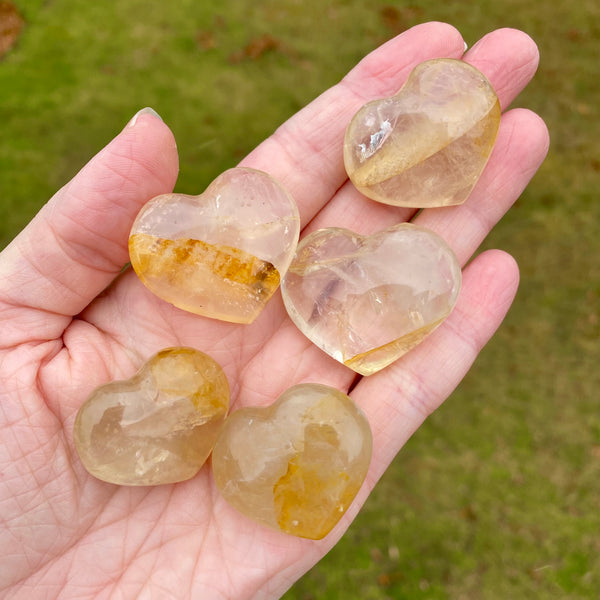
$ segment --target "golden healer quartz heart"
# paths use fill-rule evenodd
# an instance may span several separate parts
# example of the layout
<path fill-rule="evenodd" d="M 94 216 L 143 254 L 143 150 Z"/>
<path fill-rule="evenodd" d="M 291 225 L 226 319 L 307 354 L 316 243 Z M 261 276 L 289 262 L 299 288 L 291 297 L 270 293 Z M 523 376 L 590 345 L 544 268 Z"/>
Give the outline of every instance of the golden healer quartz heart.
<path fill-rule="evenodd" d="M 209 356 L 190 348 L 170 348 L 157 353 L 129 380 L 112 382 L 97 388 L 80 408 L 74 426 L 74 441 L 77 452 L 87 470 L 98 479 L 121 485 L 152 485 L 172 483 L 189 479 L 197 473 L 211 452 L 219 429 L 226 416 L 229 406 L 229 386 L 222 368 Z"/>
<path fill-rule="evenodd" d="M 405 84 L 397 94 L 389 98 L 369 102 L 358 111 L 347 128 L 344 145 L 344 161 L 349 178 L 357 189 L 371 199 L 391 205 L 421 208 L 454 205 L 464 202 L 475 185 L 491 153 L 499 127 L 501 112 L 497 96 L 488 80 L 478 70 L 461 60 L 449 59 L 434 59 L 420 64 L 413 70 Z"/>
<path fill-rule="evenodd" d="M 250 323 L 256 318 L 278 287 L 295 251 L 299 235 L 300 223 L 297 207 L 289 194 L 271 177 L 263 172 L 245 168 L 235 168 L 225 172 L 215 179 L 202 195 L 165 194 L 152 199 L 142 208 L 132 227 L 129 240 L 129 251 L 132 266 L 143 283 L 156 295 L 180 308 L 196 314 L 237 323 Z"/>
<path fill-rule="evenodd" d="M 316 345 L 334 358 L 362 375 L 370 375 L 390 364 L 420 342 L 449 315 L 457 299 L 461 282 L 461 270 L 455 255 L 442 238 L 430 231 L 411 224 L 403 223 L 369 236 L 362 236 L 345 229 L 333 228 L 318 230 L 302 240 L 282 285 L 282 296 L 289 315 L 298 328 Z"/>
<path fill-rule="evenodd" d="M 258 522 L 289 534 L 312 539 L 321 539 L 333 528 L 348 508 L 364 481 L 370 462 L 372 446 L 372 435 L 367 419 L 349 397 L 335 389 L 319 384 L 301 384 L 287 389 L 272 406 L 261 408 L 243 408 L 231 414 L 219 436 L 213 452 L 212 463 L 215 481 L 224 498 L 237 510 Z"/>

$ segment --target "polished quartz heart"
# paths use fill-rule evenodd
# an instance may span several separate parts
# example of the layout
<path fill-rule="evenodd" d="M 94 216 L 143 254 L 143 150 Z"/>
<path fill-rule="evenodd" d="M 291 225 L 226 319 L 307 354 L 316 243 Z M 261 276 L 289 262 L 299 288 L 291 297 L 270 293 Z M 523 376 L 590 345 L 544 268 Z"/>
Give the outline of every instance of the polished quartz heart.
<path fill-rule="evenodd" d="M 370 462 L 372 446 L 372 435 L 367 419 L 349 397 L 335 389 L 319 384 L 300 384 L 289 389 L 271 406 L 264 408 L 242 408 L 229 416 L 213 450 L 212 463 L 215 481 L 224 498 L 237 510 L 258 522 L 289 534 L 312 539 L 321 539 L 333 528 L 348 508 L 364 481 Z"/>
<path fill-rule="evenodd" d="M 430 231 L 411 224 L 403 223 L 369 236 L 362 236 L 345 229 L 332 228 L 315 231 L 300 242 L 296 255 L 282 284 L 282 294 L 286 308 L 293 322 L 311 341 L 335 359 L 363 375 L 370 375 L 390 364 L 420 342 L 449 315 L 457 299 L 461 282 L 461 270 L 455 255 L 442 238 Z"/>
<path fill-rule="evenodd" d="M 220 366 L 206 354 L 190 348 L 170 348 L 157 353 L 129 380 L 112 382 L 97 388 L 80 408 L 74 426 L 74 441 L 77 452 L 87 470 L 96 477 L 107 482 L 124 485 L 152 485 L 179 482 L 193 477 L 205 462 L 213 447 L 219 429 L 226 416 L 229 406 L 229 386 L 225 375 Z"/>
<path fill-rule="evenodd" d="M 300 226 L 299 214 L 294 201 L 284 188 L 266 173 L 246 168 L 235 168 L 225 172 L 215 179 L 202 195 L 167 194 L 153 198 L 142 208 L 132 227 L 129 240 L 129 251 L 132 266 L 143 283 L 156 295 L 180 308 L 196 314 L 237 323 L 250 323 L 257 317 L 280 284 L 280 279 L 286 271 L 296 248 Z"/>
<path fill-rule="evenodd" d="M 414 207 L 428 207 L 454 205 L 464 202 L 475 185 L 491 153 L 498 131 L 501 113 L 499 102 L 494 89 L 482 73 L 463 61 L 452 59 L 434 59 L 420 64 L 413 70 L 405 84 L 397 94 L 389 98 L 369 102 L 358 111 L 347 128 L 344 146 L 344 160 L 348 176 L 358 190 L 371 199 L 391 205 Z"/>

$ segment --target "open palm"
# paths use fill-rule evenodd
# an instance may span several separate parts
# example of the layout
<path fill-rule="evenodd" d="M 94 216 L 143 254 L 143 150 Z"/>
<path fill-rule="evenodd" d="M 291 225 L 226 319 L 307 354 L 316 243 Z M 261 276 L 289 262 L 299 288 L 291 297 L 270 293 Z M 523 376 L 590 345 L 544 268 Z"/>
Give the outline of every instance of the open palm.
<path fill-rule="evenodd" d="M 153 196 L 173 190 L 178 168 L 175 140 L 166 125 L 150 113 L 142 113 L 65 186 L 0 256 L 0 514 L 0 591 L 8 598 L 276 598 L 331 548 L 344 532 L 380 476 L 405 441 L 456 386 L 508 310 L 519 280 L 515 262 L 501 251 L 487 251 L 465 266 L 461 296 L 451 317 L 421 345 L 381 373 L 362 379 L 318 350 L 292 325 L 277 294 L 254 324 L 245 326 L 219 322 L 185 313 L 151 295 L 126 265 L 128 231 L 140 207 Z M 320 382 L 348 392 L 366 413 L 374 433 L 374 456 L 366 483 L 346 515 L 330 535 L 318 542 L 294 538 L 259 526 L 234 511 L 222 500 L 212 481 L 209 464 L 188 482 L 151 488 L 124 488 L 101 482 L 87 474 L 73 450 L 72 427 L 76 411 L 93 388 L 109 380 L 130 377 L 155 351 L 174 345 L 192 346 L 207 353 L 223 366 L 231 386 L 233 407 L 271 404 L 284 389 L 301 382 Z M 456 30 L 446 24 L 430 23 L 413 28 L 370 54 L 345 79 L 292 118 L 245 159 L 242 164 L 269 172 L 288 189 L 298 203 L 304 231 L 336 225 L 367 234 L 411 218 L 446 238 L 464 266 L 494 224 L 515 201 L 545 156 L 548 142 L 546 128 L 535 114 L 519 108 L 504 113 L 496 147 L 480 182 L 464 206 L 421 211 L 379 205 L 360 196 L 347 180 L 342 161 L 343 134 L 350 117 L 365 101 L 395 93 L 418 62 L 435 57 L 462 57 L 465 44 Z M 515 30 L 499 30 L 485 37 L 463 57 L 489 76 L 505 108 L 533 76 L 539 60 L 534 42 Z"/>

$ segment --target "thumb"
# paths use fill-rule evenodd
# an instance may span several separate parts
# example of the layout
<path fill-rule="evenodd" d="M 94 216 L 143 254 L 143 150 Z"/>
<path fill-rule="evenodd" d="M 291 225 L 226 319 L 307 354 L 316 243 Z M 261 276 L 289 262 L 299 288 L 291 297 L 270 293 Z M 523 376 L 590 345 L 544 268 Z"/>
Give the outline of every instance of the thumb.
<path fill-rule="evenodd" d="M 76 315 L 114 279 L 128 259 L 127 245 L 129 229 L 140 207 L 153 196 L 172 191 L 178 173 L 178 160 L 176 144 L 172 133 L 152 109 L 142 109 L 128 124 L 119 135 L 102 150 L 67 184 L 45 205 L 31 223 L 0 255 L 0 319 L 5 343 L 19 343 L 17 339 L 10 340 L 10 332 L 22 331 L 24 323 L 40 322 L 34 317 L 44 315 L 44 339 L 51 339 L 47 334 L 60 335 L 71 316 Z M 55 325 L 62 321 L 62 328 L 51 327 L 53 318 Z"/>

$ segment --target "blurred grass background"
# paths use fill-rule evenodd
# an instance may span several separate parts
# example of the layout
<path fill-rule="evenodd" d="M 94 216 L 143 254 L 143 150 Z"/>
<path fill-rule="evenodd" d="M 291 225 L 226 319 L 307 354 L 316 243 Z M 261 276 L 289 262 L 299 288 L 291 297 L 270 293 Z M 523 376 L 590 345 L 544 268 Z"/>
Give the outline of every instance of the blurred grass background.
<path fill-rule="evenodd" d="M 470 45 L 491 29 L 507 26 L 523 29 L 537 41 L 543 58 L 537 77 L 515 104 L 535 109 L 548 123 L 552 140 L 550 154 L 534 181 L 484 244 L 509 250 L 521 265 L 522 281 L 518 297 L 504 325 L 454 395 L 434 414 L 404 448 L 341 543 L 285 595 L 286 600 L 350 599 L 435 599 L 600 598 L 600 364 L 600 203 L 597 198 L 600 181 L 599 95 L 600 5 L 596 0 L 558 0 L 545 4 L 516 1 L 412 0 L 410 4 L 385 0 L 241 0 L 158 2 L 135 0 L 14 0 L 20 19 L 9 2 L 0 1 L 0 51 L 7 50 L 0 62 L 0 248 L 7 244 L 45 202 L 143 106 L 152 105 L 174 130 L 182 160 L 177 190 L 197 194 L 220 172 L 232 166 L 285 119 L 339 79 L 369 50 L 418 22 L 441 19 L 457 26 Z"/>

